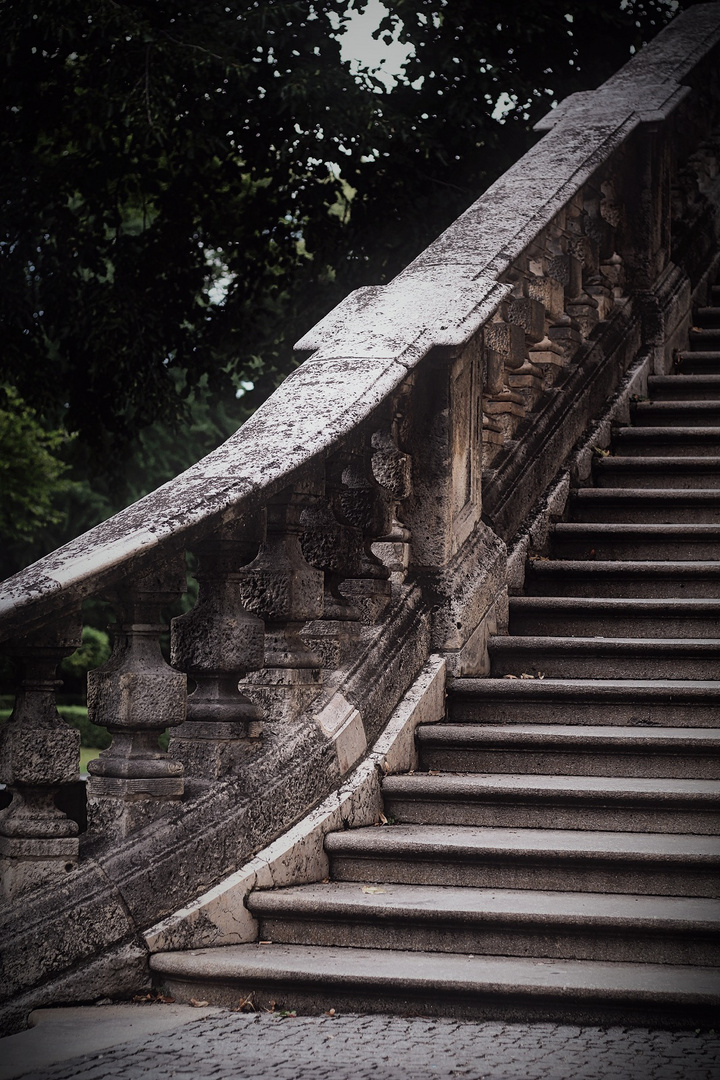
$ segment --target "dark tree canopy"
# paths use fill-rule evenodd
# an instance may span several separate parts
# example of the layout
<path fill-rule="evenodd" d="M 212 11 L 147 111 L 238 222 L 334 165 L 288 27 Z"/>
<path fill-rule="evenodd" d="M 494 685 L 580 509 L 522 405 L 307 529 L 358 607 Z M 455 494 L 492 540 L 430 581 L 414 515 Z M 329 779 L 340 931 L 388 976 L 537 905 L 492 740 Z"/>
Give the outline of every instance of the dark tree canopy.
<path fill-rule="evenodd" d="M 351 0 L 4 0 L 0 10 L 4 154 L 0 185 L 0 308 L 4 333 L 0 378 L 48 430 L 75 432 L 64 454 L 80 479 L 102 493 L 104 509 L 141 492 L 128 475 L 150 456 L 164 465 L 144 470 L 149 488 L 227 435 L 292 366 L 292 342 L 351 288 L 389 279 L 533 142 L 532 125 L 557 99 L 602 82 L 684 5 L 664 0 L 386 0 L 380 34 L 397 36 L 412 49 L 405 70 L 389 89 L 370 74 L 356 77 L 341 57 L 340 43 Z M 161 432 L 196 425 L 200 416 L 207 432 L 173 457 Z M 237 403 L 235 393 L 244 384 L 249 392 Z"/>

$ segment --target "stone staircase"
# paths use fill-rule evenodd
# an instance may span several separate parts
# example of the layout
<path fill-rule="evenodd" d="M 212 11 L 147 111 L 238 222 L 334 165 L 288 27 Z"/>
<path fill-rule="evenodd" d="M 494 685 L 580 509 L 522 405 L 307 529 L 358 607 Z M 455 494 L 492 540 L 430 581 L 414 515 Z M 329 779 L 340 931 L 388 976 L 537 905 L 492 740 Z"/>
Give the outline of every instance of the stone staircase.
<path fill-rule="evenodd" d="M 720 306 L 698 310 L 689 349 L 679 355 L 677 374 L 649 378 L 649 399 L 635 402 L 632 425 L 615 431 L 612 453 L 595 461 L 594 486 L 571 494 L 569 520 L 554 525 L 551 557 L 528 562 L 524 596 L 511 598 L 509 635 L 491 640 L 492 677 L 456 680 L 449 690 L 447 721 L 418 728 L 421 772 L 387 777 L 383 786 L 387 825 L 331 833 L 326 839 L 332 878 L 322 883 L 250 894 L 248 905 L 260 924 L 260 943 L 155 956 L 152 967 L 174 994 L 236 1005 L 242 999 L 308 1011 L 326 1009 L 693 1026 L 716 1023 L 720 1010 L 720 840 L 720 310 Z"/>

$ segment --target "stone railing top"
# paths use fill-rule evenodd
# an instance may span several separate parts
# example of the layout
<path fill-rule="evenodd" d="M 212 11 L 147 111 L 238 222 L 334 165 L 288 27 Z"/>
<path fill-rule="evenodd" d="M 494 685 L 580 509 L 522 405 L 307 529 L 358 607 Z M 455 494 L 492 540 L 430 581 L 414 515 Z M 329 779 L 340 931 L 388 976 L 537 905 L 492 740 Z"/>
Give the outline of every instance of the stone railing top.
<path fill-rule="evenodd" d="M 163 544 L 184 547 L 225 519 L 250 512 L 266 497 L 287 484 L 306 466 L 348 436 L 392 393 L 421 358 L 435 348 L 455 348 L 465 343 L 492 314 L 511 287 L 501 279 L 513 262 L 639 124 L 666 119 L 690 90 L 682 85 L 720 40 L 720 2 L 692 6 L 598 90 L 570 96 L 537 125 L 546 135 L 388 285 L 358 289 L 344 300 L 297 343 L 298 349 L 312 354 L 228 441 L 182 474 L 123 511 L 5 581 L 0 592 L 0 641 L 45 619 L 53 610 L 92 593 L 123 573 L 123 567 Z"/>

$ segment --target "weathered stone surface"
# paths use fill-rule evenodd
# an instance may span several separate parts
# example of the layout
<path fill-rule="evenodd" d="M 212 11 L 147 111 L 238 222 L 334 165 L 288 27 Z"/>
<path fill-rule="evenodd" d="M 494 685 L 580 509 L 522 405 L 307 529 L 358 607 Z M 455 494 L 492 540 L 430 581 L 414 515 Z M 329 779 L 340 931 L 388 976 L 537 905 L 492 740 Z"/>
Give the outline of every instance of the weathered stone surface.
<path fill-rule="evenodd" d="M 417 765 L 414 731 L 418 724 L 436 721 L 445 713 L 445 661 L 432 655 L 395 711 L 365 761 L 325 801 L 279 839 L 267 847 L 242 868 L 192 903 L 146 931 L 145 940 L 151 953 L 177 948 L 194 948 L 251 941 L 257 939 L 257 923 L 244 904 L 246 893 L 255 888 L 278 888 L 291 883 L 317 881 L 328 875 L 329 867 L 323 844 L 326 833 L 341 828 L 356 827 L 376 821 L 381 808 L 380 777 L 388 773 L 405 771 Z M 336 731 L 343 727 L 354 711 L 340 694 L 334 701 L 316 719 Z"/>

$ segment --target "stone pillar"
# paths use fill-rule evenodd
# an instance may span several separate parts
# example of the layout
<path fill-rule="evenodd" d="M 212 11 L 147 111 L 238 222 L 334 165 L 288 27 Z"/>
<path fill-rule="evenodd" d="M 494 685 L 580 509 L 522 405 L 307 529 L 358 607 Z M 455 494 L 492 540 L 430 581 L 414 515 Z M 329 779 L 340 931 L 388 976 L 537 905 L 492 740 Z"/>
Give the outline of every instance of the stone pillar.
<path fill-rule="evenodd" d="M 238 690 L 239 679 L 262 666 L 264 658 L 264 627 L 262 621 L 243 608 L 241 570 L 257 551 L 257 541 L 248 537 L 242 521 L 220 526 L 212 536 L 197 545 L 199 594 L 194 609 L 171 622 L 171 663 L 190 677 L 196 685 L 187 702 L 187 721 L 174 730 L 170 750 L 171 754 L 183 762 L 187 774 L 212 781 L 233 774 L 252 748 L 257 747 L 262 728 L 262 710 Z"/>
<path fill-rule="evenodd" d="M 304 557 L 300 543 L 303 511 L 316 495 L 316 485 L 300 484 L 293 489 L 287 488 L 268 502 L 266 536 L 255 559 L 239 572 L 239 595 L 246 608 L 265 621 L 265 666 L 260 670 L 249 674 L 239 683 L 240 691 L 263 708 L 268 721 L 292 722 L 305 711 L 322 689 L 321 659 L 301 640 L 300 631 L 309 620 L 321 618 L 323 611 L 323 573 L 310 565 Z"/>
<path fill-rule="evenodd" d="M 358 611 L 364 625 L 375 625 L 381 620 L 390 603 L 392 593 L 390 572 L 373 551 L 373 544 L 389 533 L 392 527 L 392 518 L 389 502 L 384 496 L 374 476 L 372 462 L 372 449 L 363 445 L 359 450 L 347 456 L 342 473 L 342 485 L 337 496 L 337 504 L 341 519 L 359 530 L 362 536 L 362 548 L 355 573 L 344 580 L 340 588 L 342 593 Z"/>
<path fill-rule="evenodd" d="M 81 642 L 79 613 L 74 613 L 62 622 L 37 633 L 8 651 L 18 659 L 21 675 L 14 709 L 10 718 L 0 729 L 0 777 L 12 793 L 12 802 L 0 815 L 0 864 L 4 897 L 10 898 L 63 877 L 78 865 L 78 825 L 55 807 L 54 798 L 61 786 L 79 780 L 80 732 L 67 725 L 57 713 L 55 702 L 56 688 L 62 684 L 55 676 L 60 659 L 74 651 Z"/>
<path fill-rule="evenodd" d="M 401 520 L 400 504 L 412 494 L 411 457 L 400 449 L 402 427 L 408 423 L 410 410 L 409 400 L 412 383 L 405 385 L 405 393 L 397 394 L 390 404 L 390 417 L 384 426 L 373 433 L 371 440 L 373 451 L 371 462 L 374 478 L 382 490 L 388 503 L 390 527 L 386 535 L 380 537 L 372 544 L 372 551 L 380 559 L 390 572 L 391 584 L 399 585 L 404 582 L 409 566 L 411 533 Z"/>
<path fill-rule="evenodd" d="M 363 539 L 361 530 L 344 521 L 337 502 L 342 489 L 341 477 L 342 466 L 336 459 L 327 462 L 325 495 L 309 499 L 301 517 L 303 528 L 300 538 L 302 551 L 309 564 L 324 573 L 324 587 L 323 616 L 308 623 L 302 632 L 302 638 L 311 650 L 320 656 L 324 670 L 333 671 L 343 666 L 350 658 L 360 633 L 360 613 L 341 592 L 343 582 L 357 574 L 363 554 Z"/>
<path fill-rule="evenodd" d="M 106 726 L 112 735 L 112 744 L 88 765 L 88 829 L 96 835 L 122 837 L 168 813 L 184 794 L 183 764 L 159 748 L 158 739 L 165 729 L 182 724 L 186 715 L 186 675 L 168 666 L 161 653 L 160 638 L 167 628 L 160 614 L 185 588 L 184 558 L 178 558 L 173 564 L 138 575 L 108 595 L 117 615 L 113 652 L 106 664 L 88 674 L 88 712 L 91 722 Z"/>

